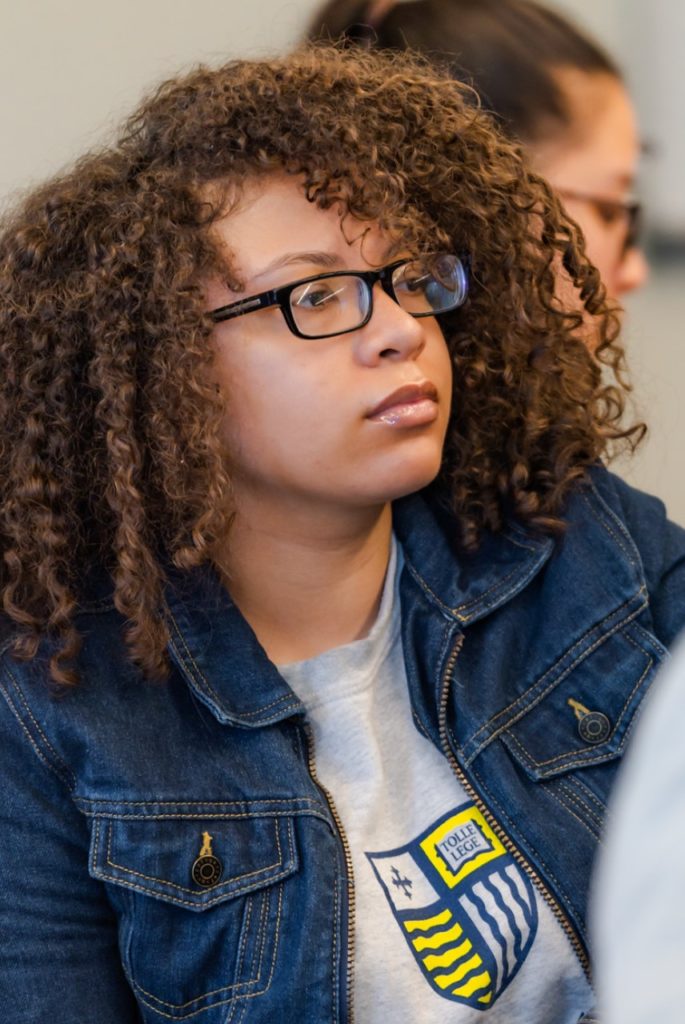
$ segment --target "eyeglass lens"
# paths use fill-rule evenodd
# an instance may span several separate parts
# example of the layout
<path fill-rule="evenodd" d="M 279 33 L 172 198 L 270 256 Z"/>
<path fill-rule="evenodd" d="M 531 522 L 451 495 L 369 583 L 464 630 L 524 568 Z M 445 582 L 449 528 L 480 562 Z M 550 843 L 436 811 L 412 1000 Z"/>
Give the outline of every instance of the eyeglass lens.
<path fill-rule="evenodd" d="M 290 296 L 290 309 L 297 328 L 305 335 L 314 336 L 338 333 L 353 329 L 361 324 L 367 316 L 371 300 L 370 292 L 363 279 L 350 275 L 341 275 L 307 282 L 294 289 Z"/>
<path fill-rule="evenodd" d="M 465 272 L 460 260 L 451 255 L 444 254 L 431 257 L 424 261 L 418 260 L 401 265 L 393 272 L 392 283 L 393 292 L 397 301 L 403 309 L 415 317 L 428 316 L 455 308 L 465 299 L 466 285 Z"/>
<path fill-rule="evenodd" d="M 306 336 L 317 337 L 350 331 L 362 325 L 368 317 L 371 304 L 371 287 L 362 277 L 346 273 L 303 283 L 292 290 L 290 297 L 290 310 L 298 330 Z M 455 256 L 445 254 L 399 264 L 392 273 L 391 286 L 395 301 L 413 317 L 431 316 L 454 308 L 463 302 L 466 294 L 466 273 L 460 260 Z"/>

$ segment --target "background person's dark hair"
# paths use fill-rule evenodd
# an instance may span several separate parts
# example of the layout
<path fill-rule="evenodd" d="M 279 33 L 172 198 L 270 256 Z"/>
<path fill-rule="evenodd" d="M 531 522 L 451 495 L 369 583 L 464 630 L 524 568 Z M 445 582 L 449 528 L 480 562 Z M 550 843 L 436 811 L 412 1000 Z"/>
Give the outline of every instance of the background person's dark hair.
<path fill-rule="evenodd" d="M 475 88 L 486 108 L 494 113 L 507 133 L 525 142 L 535 142 L 568 128 L 573 118 L 568 103 L 554 73 L 559 67 L 572 68 L 588 73 L 605 73 L 621 79 L 619 68 L 600 47 L 560 14 L 532 0 L 410 0 L 387 7 L 371 0 L 331 0 L 313 17 L 308 34 L 313 39 L 342 39 L 370 48 L 398 50 L 414 49 L 448 65 L 451 75 Z"/>

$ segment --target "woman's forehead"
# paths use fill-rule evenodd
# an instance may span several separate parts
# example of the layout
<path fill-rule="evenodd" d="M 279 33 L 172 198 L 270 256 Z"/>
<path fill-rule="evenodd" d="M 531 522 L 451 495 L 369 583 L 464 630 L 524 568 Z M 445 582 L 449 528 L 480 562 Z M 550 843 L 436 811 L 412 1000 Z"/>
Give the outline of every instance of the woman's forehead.
<path fill-rule="evenodd" d="M 308 254 L 315 255 L 323 267 L 347 265 L 351 259 L 358 265 L 360 259 L 371 265 L 380 265 L 393 243 L 376 222 L 359 220 L 345 210 L 340 202 L 334 202 L 325 209 L 306 197 L 303 180 L 293 175 L 273 174 L 247 180 L 238 192 L 229 197 L 227 213 L 214 224 L 213 233 L 220 250 L 245 280 L 258 280 L 281 266 L 300 263 Z"/>
<path fill-rule="evenodd" d="M 533 148 L 536 168 L 558 188 L 575 188 L 607 192 L 629 190 L 636 173 L 640 147 L 635 112 L 625 88 L 619 79 L 605 73 L 588 73 L 573 68 L 557 71 L 555 76 L 567 99 L 571 123 L 565 131 Z"/>

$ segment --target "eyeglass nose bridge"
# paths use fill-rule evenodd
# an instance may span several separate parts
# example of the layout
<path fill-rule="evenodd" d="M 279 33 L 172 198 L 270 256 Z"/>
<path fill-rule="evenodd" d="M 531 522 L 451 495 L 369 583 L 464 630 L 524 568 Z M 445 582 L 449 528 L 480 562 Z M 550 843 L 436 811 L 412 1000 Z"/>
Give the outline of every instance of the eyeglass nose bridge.
<path fill-rule="evenodd" d="M 373 311 L 373 290 L 376 284 L 379 282 L 385 294 L 401 309 L 406 312 L 403 308 L 395 292 L 393 281 L 393 277 L 397 264 L 384 267 L 376 271 L 369 271 L 364 274 L 369 293 L 369 299 L 371 307 L 371 311 Z"/>
<path fill-rule="evenodd" d="M 363 271 L 355 275 L 362 281 L 364 286 L 368 305 L 363 320 L 359 325 L 359 328 L 366 326 L 370 321 L 374 312 L 374 289 L 377 284 L 381 285 L 383 291 L 399 309 L 406 313 L 395 293 L 392 279 L 396 264 L 376 270 Z"/>

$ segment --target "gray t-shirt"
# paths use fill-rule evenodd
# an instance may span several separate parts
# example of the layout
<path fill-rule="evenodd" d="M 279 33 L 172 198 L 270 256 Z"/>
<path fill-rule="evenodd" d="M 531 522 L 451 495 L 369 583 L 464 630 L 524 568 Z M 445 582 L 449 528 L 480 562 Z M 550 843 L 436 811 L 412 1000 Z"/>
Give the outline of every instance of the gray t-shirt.
<path fill-rule="evenodd" d="M 593 994 L 568 939 L 541 895 L 497 838 L 454 775 L 448 761 L 413 725 L 402 650 L 398 585 L 403 555 L 395 541 L 378 616 L 369 636 L 306 661 L 279 667 L 280 671 L 307 708 L 314 735 L 317 775 L 334 800 L 350 845 L 356 888 L 355 1002 L 359 1024 L 393 1021 L 432 1024 L 485 1021 L 503 1024 L 575 1024 L 594 1004 Z"/>

